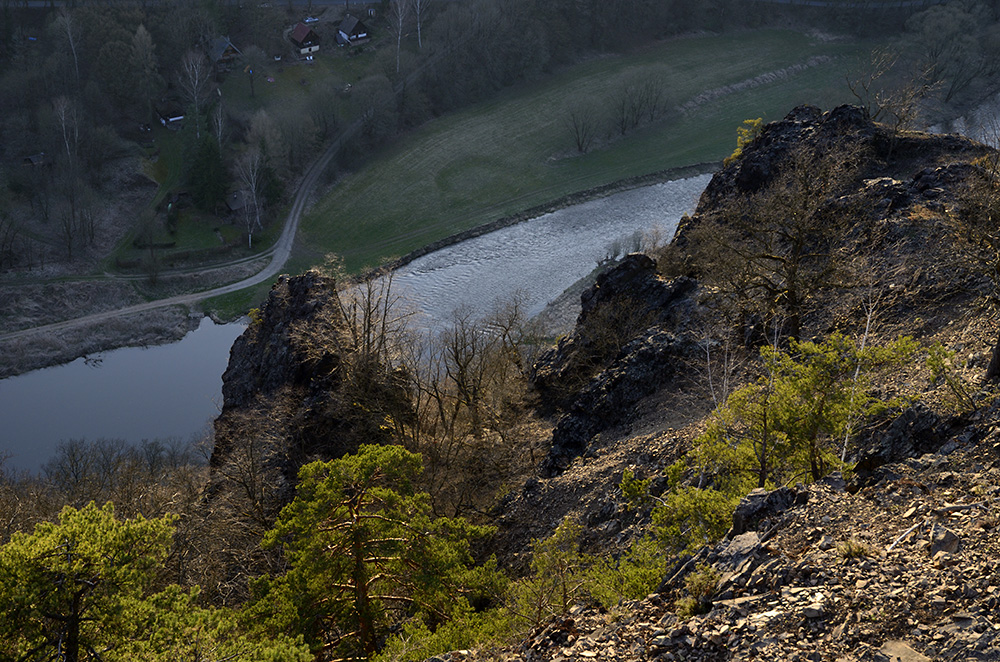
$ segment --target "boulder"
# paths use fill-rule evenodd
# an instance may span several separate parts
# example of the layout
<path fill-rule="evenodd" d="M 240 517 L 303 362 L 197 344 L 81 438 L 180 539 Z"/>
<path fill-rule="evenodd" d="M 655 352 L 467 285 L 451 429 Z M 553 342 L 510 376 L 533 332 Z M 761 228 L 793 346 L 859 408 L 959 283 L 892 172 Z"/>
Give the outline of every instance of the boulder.
<path fill-rule="evenodd" d="M 733 538 L 753 529 L 761 520 L 769 520 L 783 512 L 797 502 L 798 494 L 794 489 L 784 486 L 772 491 L 767 491 L 761 488 L 755 489 L 740 501 L 733 514 L 733 526 L 726 537 Z"/>

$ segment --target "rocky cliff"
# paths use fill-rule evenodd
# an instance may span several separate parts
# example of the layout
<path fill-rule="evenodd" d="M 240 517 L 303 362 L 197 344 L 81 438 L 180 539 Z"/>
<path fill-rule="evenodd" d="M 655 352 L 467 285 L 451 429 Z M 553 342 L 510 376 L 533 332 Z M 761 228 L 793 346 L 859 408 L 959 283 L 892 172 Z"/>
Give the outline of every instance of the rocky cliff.
<path fill-rule="evenodd" d="M 315 459 L 331 459 L 356 450 L 359 444 L 389 440 L 380 423 L 386 411 L 408 408 L 406 391 L 389 376 L 367 379 L 377 366 L 360 366 L 353 339 L 350 335 L 334 280 L 312 271 L 299 276 L 278 278 L 261 310 L 253 312 L 250 326 L 232 346 L 229 365 L 223 376 L 224 407 L 215 422 L 216 443 L 211 459 L 216 487 L 232 486 L 233 477 L 255 472 L 268 476 L 268 510 L 275 510 L 290 498 L 299 467 Z"/>
<path fill-rule="evenodd" d="M 514 571 L 526 569 L 532 539 L 547 536 L 566 516 L 583 523 L 586 549 L 619 550 L 643 532 L 649 514 L 628 509 L 619 487 L 624 469 L 650 480 L 654 497 L 667 487 L 661 471 L 686 452 L 725 389 L 759 375 L 752 359 L 769 319 L 752 312 L 713 264 L 709 228 L 747 232 L 748 206 L 801 165 L 800 154 L 851 156 L 850 172 L 831 175 L 822 195 L 801 207 L 824 234 L 813 243 L 840 260 L 795 308 L 799 336 L 821 338 L 835 330 L 876 343 L 904 335 L 951 350 L 951 384 L 932 380 L 919 359 L 873 386 L 880 394 L 906 396 L 908 404 L 872 421 L 850 446 L 854 475 L 748 495 L 735 514 L 727 538 L 675 563 L 657 593 L 607 613 L 580 604 L 568 617 L 550 622 L 520 645 L 502 650 L 453 653 L 451 659 L 570 660 L 851 660 L 1000 659 L 1000 628 L 992 614 L 1000 594 L 994 514 L 1000 463 L 993 393 L 978 390 L 996 335 L 995 321 L 978 304 L 991 289 L 990 276 L 957 256 L 969 247 L 954 223 L 969 203 L 969 184 L 997 155 L 990 148 L 960 137 L 896 131 L 872 122 L 859 108 L 841 107 L 829 112 L 802 106 L 763 130 L 738 159 L 714 176 L 693 216 L 682 223 L 675 243 L 656 256 L 630 255 L 585 292 L 576 330 L 535 362 L 530 375 L 536 406 L 553 424 L 539 466 L 512 488 L 488 515 L 499 530 L 490 548 Z M 377 393 L 356 390 L 342 315 L 331 283 L 311 274 L 278 282 L 260 316 L 233 349 L 213 465 L 217 470 L 237 455 L 247 426 L 274 440 L 267 456 L 286 482 L 304 460 L 347 452 L 360 441 L 387 434 L 375 423 L 386 410 L 405 418 L 409 399 L 405 375 L 382 381 Z M 722 581 L 703 601 L 704 614 L 683 618 L 674 613 L 688 575 L 712 567 Z M 955 384 L 967 391 L 956 401 Z"/>

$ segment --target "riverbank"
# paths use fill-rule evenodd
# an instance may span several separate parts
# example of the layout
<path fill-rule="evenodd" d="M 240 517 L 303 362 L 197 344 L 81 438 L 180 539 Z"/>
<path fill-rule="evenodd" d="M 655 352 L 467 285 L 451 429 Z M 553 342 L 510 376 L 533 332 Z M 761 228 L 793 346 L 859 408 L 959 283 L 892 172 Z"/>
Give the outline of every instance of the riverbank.
<path fill-rule="evenodd" d="M 15 376 L 39 369 L 67 363 L 79 358 L 124 347 L 144 347 L 176 342 L 198 327 L 203 314 L 192 314 L 185 306 L 174 306 L 116 317 L 110 320 L 81 325 L 57 331 L 42 332 L 23 338 L 0 340 L 0 354 L 5 358 L 0 365 L 0 379 Z"/>
<path fill-rule="evenodd" d="M 145 346 L 175 342 L 196 326 L 200 316 L 183 305 L 117 317 L 111 320 L 12 339 L 0 339 L 0 355 L 5 357 L 0 369 L 0 379 L 38 369 L 69 362 L 79 357 L 123 347 Z M 142 301 L 132 283 L 118 280 L 11 285 L 0 288 L 0 296 L 7 296 L 9 313 L 0 322 L 0 332 L 20 330 L 70 318 L 64 312 L 71 309 L 78 316 L 119 308 Z M 436 251 L 570 207 L 628 191 L 714 171 L 719 165 L 710 163 L 666 170 L 639 177 L 632 177 L 575 193 L 430 244 L 382 267 L 398 269 Z M 165 278 L 157 287 L 173 294 L 178 286 Z M 186 275 L 184 285 L 193 288 L 194 283 Z M 565 320 L 571 312 L 560 316 Z"/>

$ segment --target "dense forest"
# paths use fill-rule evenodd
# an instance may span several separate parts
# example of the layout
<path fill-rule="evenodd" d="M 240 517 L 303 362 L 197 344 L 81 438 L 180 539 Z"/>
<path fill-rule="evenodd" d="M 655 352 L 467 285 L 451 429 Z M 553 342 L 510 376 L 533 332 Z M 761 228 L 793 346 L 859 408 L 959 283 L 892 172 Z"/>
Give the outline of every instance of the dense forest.
<path fill-rule="evenodd" d="M 551 438 L 551 415 L 614 359 L 649 317 L 593 312 L 573 366 L 542 399 L 527 377 L 541 349 L 514 303 L 479 321 L 461 317 L 429 347 L 415 346 L 389 281 L 368 280 L 349 291 L 332 263 L 306 277 L 330 295 L 317 325 L 291 326 L 295 350 L 311 376 L 308 385 L 229 413 L 217 426 L 227 450 L 159 443 L 67 442 L 38 475 L 3 474 L 0 487 L 0 658 L 18 660 L 274 660 L 421 659 L 449 650 L 514 639 L 583 599 L 609 607 L 655 590 L 675 555 L 722 535 L 735 501 L 749 489 L 818 479 L 845 464 L 834 445 L 865 417 L 900 405 L 866 383 L 867 375 L 910 361 L 917 348 L 906 338 L 875 349 L 838 335 L 806 341 L 810 303 L 835 291 L 833 261 L 823 258 L 767 264 L 774 238 L 816 249 L 819 228 L 833 233 L 826 198 L 854 181 L 868 153 L 814 151 L 793 153 L 796 166 L 717 222 L 729 232 L 754 237 L 756 271 L 734 268 L 740 241 L 707 240 L 691 229 L 689 255 L 662 254 L 669 276 L 705 278 L 728 303 L 721 326 L 745 332 L 745 355 L 762 367 L 714 411 L 688 463 L 678 461 L 656 480 L 621 471 L 620 494 L 649 530 L 612 554 L 581 552 L 582 525 L 556 521 L 520 563 L 501 564 L 494 555 L 496 508 L 536 474 Z M 247 239 L 312 157 L 350 121 L 362 127 L 339 154 L 342 167 L 358 166 L 366 155 L 429 118 L 486 99 L 504 87 L 550 74 L 564 64 L 689 32 L 785 24 L 861 32 L 891 30 L 893 38 L 865 73 L 848 81 L 867 113 L 888 122 L 873 141 L 887 163 L 917 113 L 980 100 L 995 69 L 1000 42 L 995 3 L 957 1 L 903 16 L 876 11 L 860 25 L 856 9 L 830 12 L 749 2 L 542 0 L 388 1 L 369 18 L 381 34 L 378 70 L 357 81 L 347 102 L 335 88 L 313 85 L 283 109 L 232 103 L 219 90 L 227 77 L 244 77 L 252 99 L 255 67 L 268 58 L 291 57 L 281 27 L 298 20 L 302 8 L 267 3 L 81 4 L 44 9 L 4 2 L 0 35 L 0 270 L 17 270 L 73 260 L 105 239 L 99 207 L 122 186 L 122 162 L 143 148 L 149 127 L 174 111 L 187 116 L 178 185 L 205 214 L 219 213 L 235 180 L 252 196 L 246 223 Z M 268 366 L 270 333 L 280 325 L 286 279 L 253 319 L 243 342 Z M 222 35 L 241 52 L 225 72 L 209 59 L 212 46 Z M 131 219 L 140 245 L 155 244 L 149 218 Z M 803 413 L 818 396 L 835 404 L 811 419 Z M 748 123 L 733 163 L 762 130 Z M 840 236 L 822 233 L 822 255 L 836 255 Z M 943 350 L 938 356 L 941 380 L 949 375 Z M 786 219 L 800 219 L 791 239 Z M 765 342 L 769 327 L 783 341 Z M 755 438 L 754 425 L 772 425 Z M 707 475 L 718 489 L 702 489 Z"/>

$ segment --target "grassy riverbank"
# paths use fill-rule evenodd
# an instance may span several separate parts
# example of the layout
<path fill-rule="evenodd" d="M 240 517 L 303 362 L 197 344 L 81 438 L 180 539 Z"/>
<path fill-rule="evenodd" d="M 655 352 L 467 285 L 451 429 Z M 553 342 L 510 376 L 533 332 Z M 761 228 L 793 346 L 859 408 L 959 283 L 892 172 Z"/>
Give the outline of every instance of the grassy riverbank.
<path fill-rule="evenodd" d="M 343 256 L 348 270 L 357 270 L 403 254 L 434 241 L 566 195 L 625 178 L 694 163 L 721 160 L 734 149 L 736 126 L 747 117 L 779 118 L 797 104 L 811 103 L 827 107 L 850 100 L 843 73 L 868 46 L 859 42 L 836 42 L 789 31 L 768 30 L 731 35 L 702 35 L 671 40 L 633 55 L 603 57 L 568 69 L 550 78 L 512 90 L 495 100 L 433 121 L 377 156 L 361 171 L 344 176 L 303 220 L 300 237 L 315 254 L 334 252 Z M 624 135 L 605 129 L 589 153 L 579 155 L 567 124 L 570 111 L 611 105 L 625 80 L 656 80 L 665 92 L 668 110 L 659 119 Z"/>

